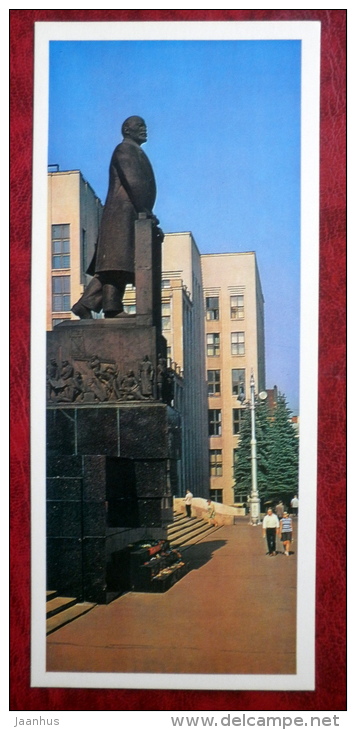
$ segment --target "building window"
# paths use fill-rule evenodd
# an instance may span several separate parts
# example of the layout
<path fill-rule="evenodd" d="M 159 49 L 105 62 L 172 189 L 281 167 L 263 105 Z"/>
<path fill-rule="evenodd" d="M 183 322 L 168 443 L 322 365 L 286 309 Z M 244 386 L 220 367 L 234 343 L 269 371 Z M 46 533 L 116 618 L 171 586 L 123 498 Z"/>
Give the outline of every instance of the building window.
<path fill-rule="evenodd" d="M 70 268 L 70 235 L 69 231 L 70 227 L 69 224 L 63 224 L 61 225 L 52 225 L 52 269 L 66 269 Z"/>
<path fill-rule="evenodd" d="M 245 368 L 241 369 L 232 369 L 232 394 L 238 397 L 245 398 Z"/>
<path fill-rule="evenodd" d="M 222 449 L 213 449 L 209 451 L 210 475 L 211 476 L 221 477 L 223 473 L 222 460 Z"/>
<path fill-rule="evenodd" d="M 237 504 L 243 506 L 247 508 L 248 506 L 248 496 L 247 492 L 243 491 L 239 491 L 235 492 L 235 504 Z"/>
<path fill-rule="evenodd" d="M 82 229 L 81 246 L 81 257 L 82 265 L 81 276 L 81 280 L 82 284 L 84 280 L 84 276 L 87 270 L 88 266 L 88 262 L 87 239 L 86 231 L 83 227 Z"/>
<path fill-rule="evenodd" d="M 223 503 L 223 490 L 221 489 L 211 489 L 210 492 L 210 499 L 215 502 L 221 504 Z"/>
<path fill-rule="evenodd" d="M 207 355 L 208 357 L 215 356 L 219 356 L 220 354 L 220 337 L 219 333 L 209 333 L 206 335 L 207 349 Z"/>
<path fill-rule="evenodd" d="M 164 289 L 170 288 L 170 280 L 168 279 L 162 279 L 161 284 L 161 288 Z"/>
<path fill-rule="evenodd" d="M 237 435 L 239 434 L 241 429 L 241 425 L 244 409 L 240 408 L 234 408 L 233 411 L 233 435 Z"/>
<path fill-rule="evenodd" d="M 207 370 L 208 390 L 208 396 L 220 395 L 220 370 Z"/>
<path fill-rule="evenodd" d="M 161 308 L 162 312 L 162 330 L 170 330 L 171 328 L 171 307 L 170 302 L 162 302 Z"/>
<path fill-rule="evenodd" d="M 221 424 L 221 409 L 209 409 L 208 413 L 209 423 L 209 436 L 221 436 L 222 431 Z"/>
<path fill-rule="evenodd" d="M 214 296 L 216 297 L 206 297 L 206 319 L 209 320 L 219 320 L 219 297 Z"/>
<path fill-rule="evenodd" d="M 230 297 L 230 315 L 231 319 L 244 319 L 244 295 L 235 295 Z"/>
<path fill-rule="evenodd" d="M 52 276 L 52 312 L 61 312 L 70 311 L 71 308 L 70 303 L 70 276 Z"/>
<path fill-rule="evenodd" d="M 231 332 L 231 354 L 234 355 L 240 355 L 240 356 L 245 354 L 245 332 Z"/>

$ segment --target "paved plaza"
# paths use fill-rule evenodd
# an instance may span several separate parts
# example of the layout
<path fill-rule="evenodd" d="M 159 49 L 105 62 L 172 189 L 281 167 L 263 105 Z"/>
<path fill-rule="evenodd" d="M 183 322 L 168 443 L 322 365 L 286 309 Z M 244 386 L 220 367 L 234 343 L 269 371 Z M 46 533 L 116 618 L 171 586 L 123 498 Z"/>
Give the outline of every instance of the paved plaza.
<path fill-rule="evenodd" d="M 223 526 L 194 546 L 188 547 L 182 552 L 183 560 L 189 564 L 188 573 L 165 594 L 127 593 L 108 605 L 100 605 L 47 637 L 47 671 L 66 672 L 237 674 L 293 674 L 296 670 L 296 586 L 297 564 L 297 520 L 294 520 L 294 540 L 290 557 L 284 556 L 282 544 L 277 540 L 278 554 L 274 557 L 267 556 L 261 526 L 252 527 L 245 518 L 232 526 Z"/>

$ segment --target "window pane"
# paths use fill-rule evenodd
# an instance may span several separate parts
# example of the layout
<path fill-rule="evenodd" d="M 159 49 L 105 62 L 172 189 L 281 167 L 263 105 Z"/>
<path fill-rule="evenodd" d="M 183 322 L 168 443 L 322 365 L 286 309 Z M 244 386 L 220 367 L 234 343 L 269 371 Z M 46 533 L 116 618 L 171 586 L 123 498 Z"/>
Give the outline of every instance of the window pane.
<path fill-rule="evenodd" d="M 58 297 L 54 296 L 53 298 L 52 307 L 52 311 L 57 312 L 64 311 L 62 310 L 61 301 L 61 297 Z"/>
<path fill-rule="evenodd" d="M 221 435 L 221 410 L 217 409 L 209 409 L 209 435 L 214 436 Z"/>
<path fill-rule="evenodd" d="M 209 451 L 210 471 L 210 476 L 222 476 L 222 449 L 214 449 Z"/>
<path fill-rule="evenodd" d="M 222 496 L 223 494 L 223 490 L 217 489 L 213 489 L 211 490 L 210 491 L 210 499 L 215 502 L 218 503 L 222 504 L 223 500 Z"/>
<path fill-rule="evenodd" d="M 230 296 L 230 313 L 231 319 L 244 319 L 244 296 L 242 295 Z"/>
<path fill-rule="evenodd" d="M 220 394 L 220 370 L 208 370 L 207 374 L 208 384 L 208 393 L 209 395 L 213 395 Z"/>
<path fill-rule="evenodd" d="M 64 224 L 60 225 L 52 225 L 52 269 L 66 268 L 70 268 L 70 253 L 69 224 Z"/>
<path fill-rule="evenodd" d="M 61 237 L 61 226 L 59 225 L 52 225 L 52 239 L 57 239 Z"/>
<path fill-rule="evenodd" d="M 62 289 L 61 284 L 61 277 L 57 276 L 52 278 L 52 282 L 53 292 L 56 293 L 60 293 Z"/>
<path fill-rule="evenodd" d="M 233 434 L 236 435 L 240 433 L 243 410 L 242 408 L 241 408 L 237 409 L 233 409 Z"/>
<path fill-rule="evenodd" d="M 232 394 L 237 396 L 242 395 L 245 391 L 245 369 L 232 369 Z"/>
<path fill-rule="evenodd" d="M 219 318 L 219 297 L 206 297 L 206 316 L 208 320 L 218 320 Z"/>
<path fill-rule="evenodd" d="M 70 276 L 53 276 L 52 279 L 52 311 L 57 312 L 66 311 L 70 311 Z"/>
<path fill-rule="evenodd" d="M 220 354 L 220 350 L 219 346 L 220 342 L 220 338 L 219 333 L 210 333 L 208 334 L 207 335 L 207 355 L 210 356 L 217 356 Z"/>
<path fill-rule="evenodd" d="M 57 241 L 53 241 L 53 244 L 52 249 L 54 254 L 58 254 L 61 253 L 61 241 L 55 240 Z"/>
<path fill-rule="evenodd" d="M 69 224 L 55 224 L 57 225 L 52 225 L 52 239 L 63 238 L 69 238 L 69 234 L 70 226 Z"/>
<path fill-rule="evenodd" d="M 232 332 L 231 335 L 231 354 L 236 355 L 244 355 L 245 351 L 245 332 Z"/>

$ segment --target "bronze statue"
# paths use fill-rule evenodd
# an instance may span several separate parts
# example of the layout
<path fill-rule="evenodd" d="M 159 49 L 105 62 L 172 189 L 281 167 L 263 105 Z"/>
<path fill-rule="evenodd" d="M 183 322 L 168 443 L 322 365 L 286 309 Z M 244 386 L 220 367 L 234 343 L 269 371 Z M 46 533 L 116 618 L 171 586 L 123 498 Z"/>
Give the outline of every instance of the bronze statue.
<path fill-rule="evenodd" d="M 153 235 L 156 239 L 163 240 L 163 234 L 158 225 L 159 221 L 152 212 L 156 197 L 156 186 L 153 170 L 148 158 L 140 146 L 147 141 L 147 128 L 143 118 L 136 116 L 131 116 L 123 122 L 122 128 L 123 140 L 114 150 L 109 169 L 109 188 L 105 204 L 94 257 L 86 273 L 94 276 L 82 296 L 72 308 L 73 313 L 83 319 L 91 318 L 91 311 L 99 312 L 103 309 L 105 318 L 117 317 L 123 310 L 122 301 L 127 283 L 135 284 L 135 267 L 134 238 L 135 222 L 141 213 L 145 213 L 153 222 Z"/>

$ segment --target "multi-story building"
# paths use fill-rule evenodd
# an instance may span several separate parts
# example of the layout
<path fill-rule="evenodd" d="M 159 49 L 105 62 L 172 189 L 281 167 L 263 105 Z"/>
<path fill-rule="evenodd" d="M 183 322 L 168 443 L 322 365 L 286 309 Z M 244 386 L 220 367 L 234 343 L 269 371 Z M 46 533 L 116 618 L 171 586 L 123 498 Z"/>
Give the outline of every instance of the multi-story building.
<path fill-rule="evenodd" d="M 211 254 L 201 255 L 205 306 L 205 348 L 208 390 L 210 487 L 211 498 L 218 502 L 234 504 L 234 477 L 233 470 L 243 411 L 249 398 L 251 373 L 253 372 L 257 393 L 265 388 L 264 307 L 264 302 L 255 252 L 241 253 Z M 238 495 L 238 501 L 246 502 L 247 494 Z"/>
<path fill-rule="evenodd" d="M 185 481 L 184 488 L 190 488 L 194 496 L 209 497 L 208 429 L 204 343 L 204 312 L 201 257 L 194 238 L 190 232 L 165 234 L 162 253 L 162 329 L 167 341 L 168 354 L 174 366 L 179 368 L 184 373 L 184 398 L 181 405 L 183 450 Z"/>
<path fill-rule="evenodd" d="M 48 232 L 47 279 L 47 330 L 51 330 L 54 325 L 66 319 L 76 318 L 71 311 L 71 307 L 80 297 L 89 278 L 85 272 L 93 255 L 103 208 L 101 202 L 79 170 L 57 171 L 48 173 Z"/>

